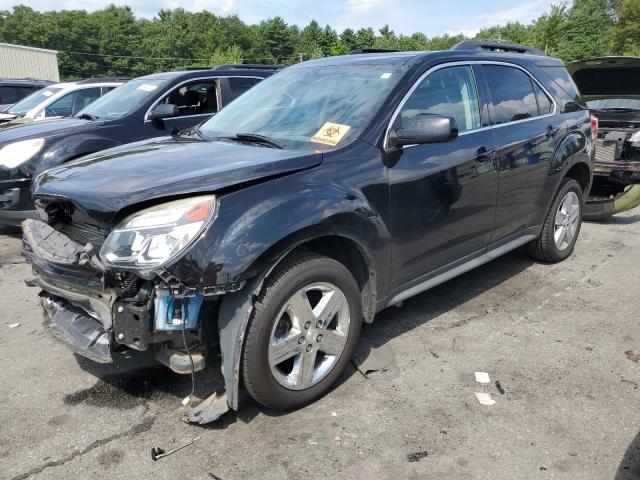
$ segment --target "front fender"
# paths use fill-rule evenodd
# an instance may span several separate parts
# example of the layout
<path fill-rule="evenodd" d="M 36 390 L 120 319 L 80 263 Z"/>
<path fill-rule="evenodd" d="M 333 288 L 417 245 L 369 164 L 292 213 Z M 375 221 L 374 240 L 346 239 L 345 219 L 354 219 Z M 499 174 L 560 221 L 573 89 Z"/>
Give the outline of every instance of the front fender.
<path fill-rule="evenodd" d="M 190 250 L 185 256 L 168 267 L 169 271 L 187 286 L 198 287 L 216 286 L 242 282 L 254 277 L 272 264 L 286 252 L 309 240 L 324 236 L 341 236 L 352 240 L 359 246 L 373 271 L 385 271 L 386 251 L 389 240 L 389 233 L 381 217 L 368 203 L 363 195 L 331 185 L 309 181 L 310 171 L 296 174 L 221 196 L 219 213 L 211 228 Z M 374 275 L 384 283 L 386 276 Z M 384 291 L 385 285 L 378 285 L 377 291 Z"/>

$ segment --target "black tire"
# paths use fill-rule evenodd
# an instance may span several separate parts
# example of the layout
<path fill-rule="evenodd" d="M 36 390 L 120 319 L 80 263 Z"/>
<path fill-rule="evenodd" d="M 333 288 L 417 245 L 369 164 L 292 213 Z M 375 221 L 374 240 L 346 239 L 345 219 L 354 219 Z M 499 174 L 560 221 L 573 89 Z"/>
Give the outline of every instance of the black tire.
<path fill-rule="evenodd" d="M 267 279 L 255 303 L 247 328 L 241 361 L 241 371 L 244 387 L 253 399 L 266 407 L 283 410 L 295 409 L 310 403 L 328 392 L 336 383 L 349 361 L 359 337 L 362 319 L 361 295 L 355 279 L 347 268 L 335 260 L 313 253 L 304 252 L 285 259 Z M 294 293 L 315 282 L 328 282 L 339 288 L 345 296 L 349 309 L 350 324 L 346 344 L 342 353 L 327 376 L 314 385 L 302 390 L 293 390 L 286 388 L 277 381 L 269 366 L 268 351 L 271 340 L 271 334 L 279 312 Z"/>
<path fill-rule="evenodd" d="M 584 194 L 579 184 L 576 180 L 569 178 L 565 178 L 562 183 L 546 216 L 541 235 L 535 240 L 528 244 L 528 253 L 533 257 L 539 260 L 550 263 L 556 263 L 564 261 L 572 254 L 581 229 L 584 209 Z M 577 230 L 568 248 L 562 251 L 558 249 L 554 240 L 554 234 L 556 213 L 559 207 L 561 202 L 571 190 L 575 193 L 579 200 L 579 213 Z"/>

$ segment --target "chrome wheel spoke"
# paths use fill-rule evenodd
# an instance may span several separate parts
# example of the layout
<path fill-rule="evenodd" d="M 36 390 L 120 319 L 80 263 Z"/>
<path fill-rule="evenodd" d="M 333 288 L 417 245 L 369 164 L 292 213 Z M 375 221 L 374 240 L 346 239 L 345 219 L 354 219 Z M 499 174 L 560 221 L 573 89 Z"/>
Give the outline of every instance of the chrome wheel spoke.
<path fill-rule="evenodd" d="M 347 337 L 348 336 L 337 330 L 325 330 L 322 334 L 322 341 L 318 345 L 318 349 L 328 355 L 340 355 L 343 351 L 346 345 Z"/>
<path fill-rule="evenodd" d="M 303 352 L 303 348 L 299 342 L 300 334 L 294 334 L 272 345 L 269 352 L 269 357 L 270 365 L 275 366 L 294 356 Z"/>
<path fill-rule="evenodd" d="M 288 311 L 293 314 L 294 319 L 301 331 L 307 322 L 314 322 L 315 316 L 308 298 L 305 292 L 301 290 L 290 299 L 288 303 L 289 305 Z"/>
<path fill-rule="evenodd" d="M 294 378 L 295 385 L 299 388 L 309 388 L 313 383 L 313 376 L 317 354 L 317 350 L 314 349 L 310 352 L 306 352 L 299 356 L 296 360 L 292 374 Z"/>
<path fill-rule="evenodd" d="M 313 311 L 315 316 L 319 322 L 322 322 L 322 327 L 326 327 L 331 320 L 335 315 L 339 309 L 343 307 L 346 300 L 341 292 L 339 294 L 336 290 L 325 293 L 314 309 Z"/>
<path fill-rule="evenodd" d="M 566 233 L 566 228 L 565 226 L 561 226 L 555 229 L 554 238 L 557 247 L 561 245 Z"/>

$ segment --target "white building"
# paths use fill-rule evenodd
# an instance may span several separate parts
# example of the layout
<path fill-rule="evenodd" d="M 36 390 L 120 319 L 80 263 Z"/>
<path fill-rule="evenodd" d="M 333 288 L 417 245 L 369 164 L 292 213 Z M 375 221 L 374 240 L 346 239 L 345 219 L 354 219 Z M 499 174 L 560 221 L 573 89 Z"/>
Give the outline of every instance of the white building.
<path fill-rule="evenodd" d="M 60 82 L 57 55 L 58 51 L 24 46 L 0 43 L 0 78 L 30 78 Z"/>

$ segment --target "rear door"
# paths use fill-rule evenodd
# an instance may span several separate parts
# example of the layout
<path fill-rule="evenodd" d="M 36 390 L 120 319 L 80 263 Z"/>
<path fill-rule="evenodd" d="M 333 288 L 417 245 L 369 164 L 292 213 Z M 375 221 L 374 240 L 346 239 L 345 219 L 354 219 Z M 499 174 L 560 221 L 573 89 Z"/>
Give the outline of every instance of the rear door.
<path fill-rule="evenodd" d="M 552 99 L 532 76 L 524 70 L 514 65 L 496 64 L 486 64 L 483 68 L 491 98 L 490 110 L 497 142 L 497 162 L 499 173 L 499 191 L 496 212 L 494 242 L 517 232 L 533 226 L 538 222 L 541 210 L 546 208 L 549 199 L 544 197 L 545 187 L 552 158 L 559 140 L 563 137 L 565 125 Z"/>
<path fill-rule="evenodd" d="M 393 269 L 391 276 L 394 287 L 407 284 L 423 275 L 484 248 L 488 243 L 492 233 L 499 177 L 494 163 L 495 141 L 493 128 L 486 128 L 483 102 L 477 87 L 472 66 L 455 64 L 434 70 L 417 83 L 396 116 L 391 128 L 400 128 L 404 120 L 413 116 L 436 114 L 454 117 L 459 129 L 459 135 L 454 141 L 403 147 L 395 164 L 389 167 L 390 197 L 390 226 L 393 239 L 392 245 Z"/>

